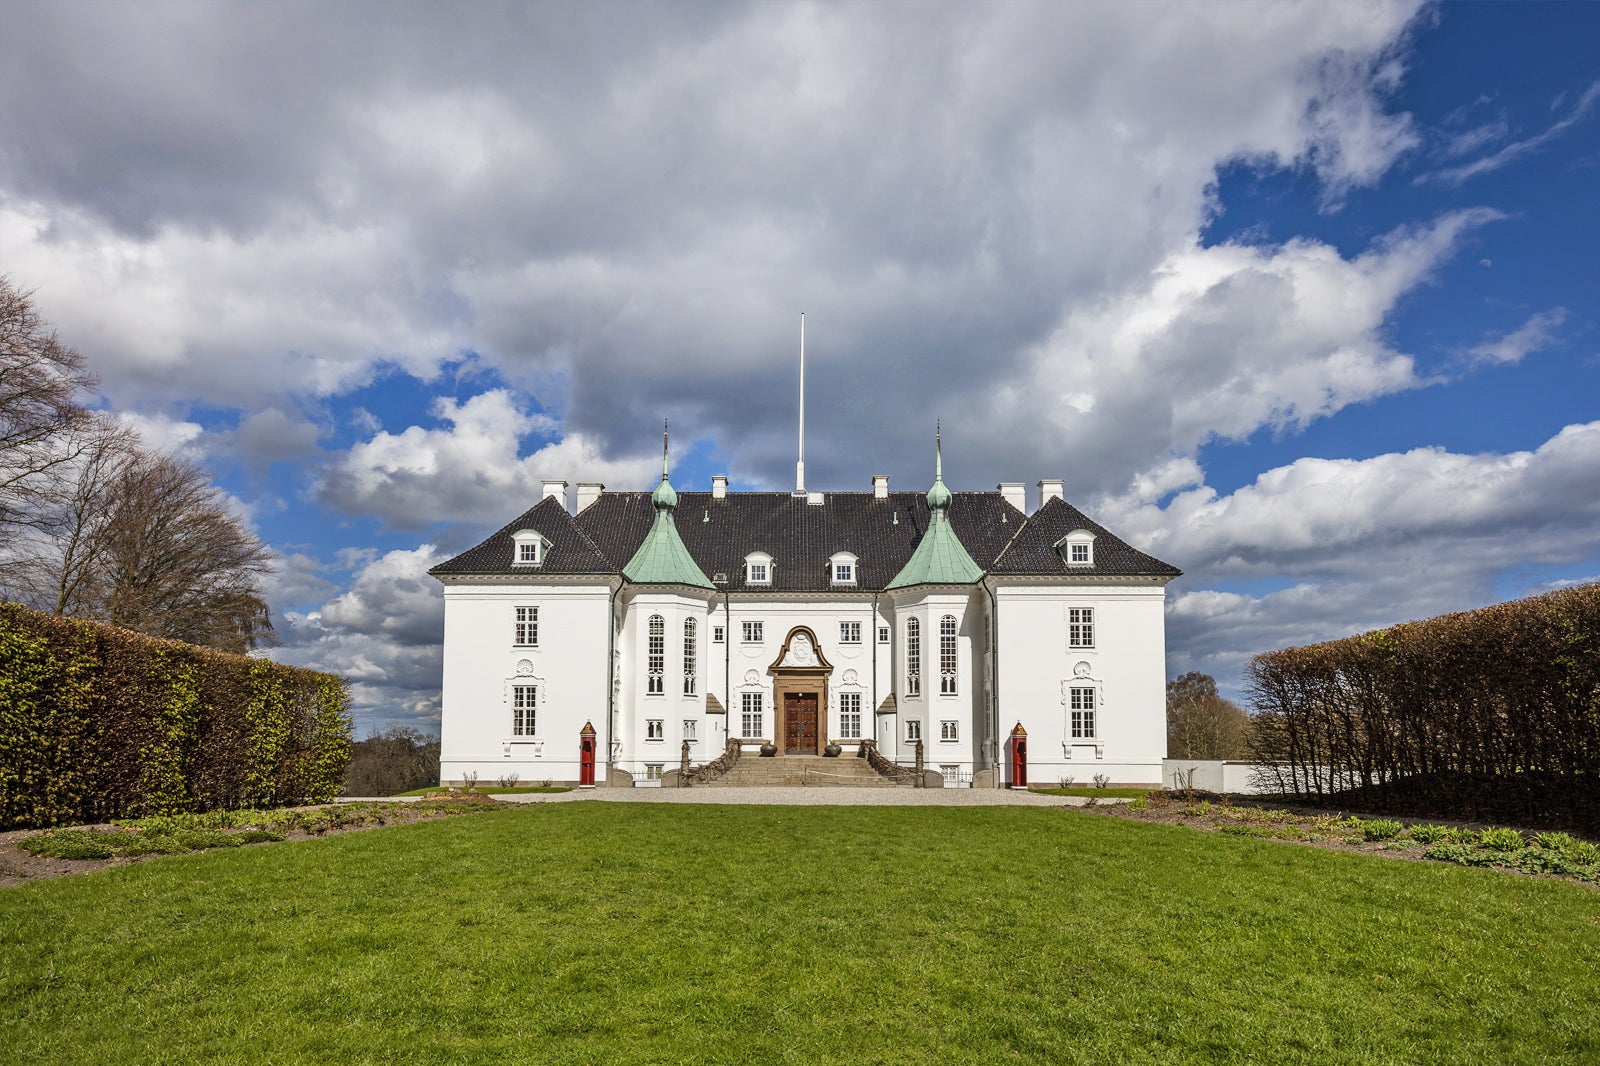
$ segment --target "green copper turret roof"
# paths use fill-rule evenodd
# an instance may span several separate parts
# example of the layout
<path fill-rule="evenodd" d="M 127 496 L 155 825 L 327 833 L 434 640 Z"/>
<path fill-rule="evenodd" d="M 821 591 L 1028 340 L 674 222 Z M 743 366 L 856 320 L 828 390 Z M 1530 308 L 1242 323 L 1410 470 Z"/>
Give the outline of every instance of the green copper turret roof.
<path fill-rule="evenodd" d="M 667 436 L 664 429 L 663 446 L 663 475 L 660 483 L 650 497 L 656 512 L 655 519 L 646 537 L 622 571 L 625 577 L 635 583 L 687 585 L 709 589 L 716 588 L 694 561 L 678 532 L 675 520 L 677 496 L 668 479 Z"/>
<path fill-rule="evenodd" d="M 972 559 L 948 520 L 948 512 L 953 496 L 942 481 L 942 457 L 941 430 L 936 428 L 936 478 L 926 497 L 931 512 L 929 526 L 907 563 L 887 585 L 886 590 L 929 584 L 972 584 L 982 579 L 984 572 Z"/>

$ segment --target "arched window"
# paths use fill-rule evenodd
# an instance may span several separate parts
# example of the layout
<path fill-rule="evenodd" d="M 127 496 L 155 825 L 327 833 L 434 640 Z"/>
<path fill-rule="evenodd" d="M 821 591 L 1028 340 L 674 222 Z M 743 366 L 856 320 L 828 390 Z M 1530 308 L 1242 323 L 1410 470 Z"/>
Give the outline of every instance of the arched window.
<path fill-rule="evenodd" d="M 652 615 L 648 622 L 648 653 L 647 658 L 648 680 L 647 693 L 653 695 L 664 694 L 665 634 L 664 618 L 659 615 Z"/>
<path fill-rule="evenodd" d="M 685 619 L 683 635 L 684 647 L 684 666 L 683 695 L 694 696 L 697 692 L 697 623 L 694 618 Z"/>
<path fill-rule="evenodd" d="M 942 695 L 954 695 L 958 692 L 957 643 L 957 623 L 954 616 L 947 615 L 942 618 L 940 625 L 940 673 L 941 685 L 940 690 Z"/>
<path fill-rule="evenodd" d="M 921 666 L 920 623 L 917 618 L 909 618 L 906 624 L 906 648 L 905 653 L 906 675 L 906 696 L 911 697 L 920 696 L 920 670 Z"/>

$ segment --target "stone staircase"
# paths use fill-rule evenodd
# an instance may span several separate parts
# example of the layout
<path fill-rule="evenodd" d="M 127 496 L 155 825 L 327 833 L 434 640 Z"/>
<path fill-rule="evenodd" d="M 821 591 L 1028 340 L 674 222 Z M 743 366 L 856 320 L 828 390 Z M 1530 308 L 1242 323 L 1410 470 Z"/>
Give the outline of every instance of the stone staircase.
<path fill-rule="evenodd" d="M 864 759 L 849 755 L 832 758 L 814 755 L 762 758 L 751 752 L 743 754 L 729 772 L 714 780 L 693 786 L 700 788 L 757 787 L 763 786 L 850 787 L 869 787 L 888 788 L 897 787 L 895 782 L 880 775 Z"/>

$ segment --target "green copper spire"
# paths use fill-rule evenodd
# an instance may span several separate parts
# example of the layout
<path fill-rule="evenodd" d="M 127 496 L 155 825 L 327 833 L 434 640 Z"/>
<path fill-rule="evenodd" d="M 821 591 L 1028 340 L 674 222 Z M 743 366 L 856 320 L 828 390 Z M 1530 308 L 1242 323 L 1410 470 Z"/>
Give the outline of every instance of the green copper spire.
<path fill-rule="evenodd" d="M 886 587 L 890 590 L 924 584 L 972 584 L 982 579 L 983 571 L 973 560 L 960 541 L 949 521 L 947 512 L 953 498 L 951 492 L 942 482 L 942 426 L 936 425 L 936 477 L 926 497 L 931 514 L 929 526 L 906 565 Z"/>
<path fill-rule="evenodd" d="M 942 480 L 942 423 L 936 420 L 936 473 L 935 480 L 926 497 L 929 508 L 939 514 L 942 521 L 943 512 L 950 506 L 952 495 Z"/>
<path fill-rule="evenodd" d="M 678 584 L 711 589 L 715 587 L 693 560 L 676 529 L 674 512 L 677 505 L 677 496 L 668 479 L 668 437 L 664 423 L 663 444 L 663 475 L 660 483 L 650 496 L 657 515 L 651 529 L 630 561 L 623 569 L 624 576 L 635 583 Z"/>

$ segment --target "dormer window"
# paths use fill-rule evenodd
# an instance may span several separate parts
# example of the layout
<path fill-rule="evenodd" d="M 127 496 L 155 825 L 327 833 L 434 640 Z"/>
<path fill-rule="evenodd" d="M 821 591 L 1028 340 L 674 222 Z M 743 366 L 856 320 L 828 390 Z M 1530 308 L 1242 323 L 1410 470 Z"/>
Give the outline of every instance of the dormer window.
<path fill-rule="evenodd" d="M 1094 565 L 1093 553 L 1094 535 L 1087 530 L 1079 529 L 1071 532 L 1057 542 L 1056 547 L 1069 568 L 1088 568 Z"/>
<path fill-rule="evenodd" d="M 845 585 L 855 585 L 857 581 L 857 557 L 850 552 L 839 552 L 830 557 L 830 565 L 831 583 L 836 586 Z"/>
<path fill-rule="evenodd" d="M 537 567 L 542 565 L 547 544 L 537 531 L 525 529 L 513 534 L 514 549 L 513 554 L 513 567 Z"/>
<path fill-rule="evenodd" d="M 765 553 L 758 552 L 747 555 L 745 560 L 746 568 L 745 581 L 747 585 L 770 585 L 772 578 L 772 557 Z"/>

